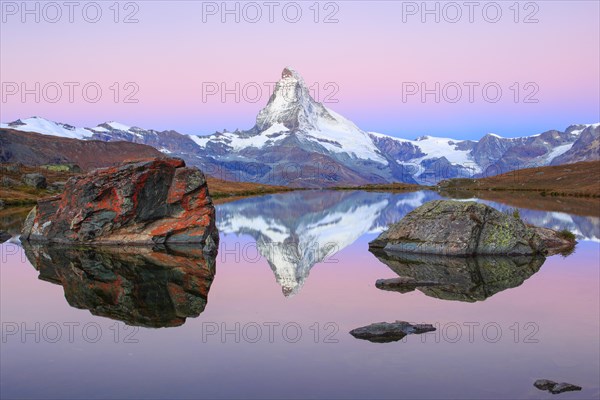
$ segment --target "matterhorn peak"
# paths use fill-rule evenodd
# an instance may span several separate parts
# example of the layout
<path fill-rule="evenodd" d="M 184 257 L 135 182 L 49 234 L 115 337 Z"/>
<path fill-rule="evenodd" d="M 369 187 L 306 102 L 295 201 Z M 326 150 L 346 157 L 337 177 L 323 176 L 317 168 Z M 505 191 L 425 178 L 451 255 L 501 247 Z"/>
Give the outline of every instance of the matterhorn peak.
<path fill-rule="evenodd" d="M 276 84 L 273 92 L 265 108 L 260 111 L 257 117 L 256 127 L 259 131 L 263 131 L 271 127 L 276 124 L 281 124 L 290 130 L 308 130 L 315 129 L 316 119 L 320 113 L 322 115 L 327 113 L 322 105 L 313 99 L 300 74 L 290 67 L 287 67 L 282 70 L 281 78 Z"/>
<path fill-rule="evenodd" d="M 304 85 L 304 83 L 303 79 L 293 68 L 289 67 L 285 67 L 282 72 L 281 77 L 282 80 L 293 80 L 299 82 L 303 85 Z"/>

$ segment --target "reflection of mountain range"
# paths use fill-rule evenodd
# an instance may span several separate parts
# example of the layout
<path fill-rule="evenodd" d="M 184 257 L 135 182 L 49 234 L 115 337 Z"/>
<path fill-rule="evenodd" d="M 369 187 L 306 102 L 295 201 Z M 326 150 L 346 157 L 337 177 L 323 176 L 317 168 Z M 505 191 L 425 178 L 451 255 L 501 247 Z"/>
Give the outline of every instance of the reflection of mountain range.
<path fill-rule="evenodd" d="M 381 232 L 390 224 L 398 221 L 409 212 L 428 201 L 440 198 L 435 192 L 425 191 L 397 194 L 355 191 L 301 191 L 253 198 L 217 205 L 217 227 L 222 234 L 248 235 L 255 240 L 260 254 L 266 258 L 285 294 L 289 295 L 299 291 L 313 266 L 317 263 L 322 262 L 351 244 L 364 234 Z M 566 214 L 533 210 L 521 210 L 521 216 L 527 221 L 535 225 L 559 229 L 566 228 L 577 233 L 580 239 L 600 240 L 600 222 L 598 218 L 571 216 Z M 500 204 L 490 204 L 501 210 L 511 208 Z M 230 248 L 226 243 L 228 239 L 223 237 L 223 246 Z"/>
<path fill-rule="evenodd" d="M 85 248 L 33 245 L 24 242 L 24 248 L 29 261 L 40 273 L 39 278 L 63 286 L 66 298 L 70 306 L 81 309 L 88 309 L 92 314 L 122 321 L 129 325 L 149 327 L 170 327 L 182 325 L 188 317 L 196 317 L 203 312 L 207 302 L 208 293 L 215 273 L 215 258 L 202 253 L 201 249 L 181 246 L 158 249 L 146 247 L 103 247 Z"/>
<path fill-rule="evenodd" d="M 561 212 L 548 212 L 536 210 L 524 209 L 520 209 L 520 216 L 528 223 L 537 226 L 549 228 L 560 231 L 560 230 L 567 229 L 576 234 L 579 240 L 587 240 L 600 241 L 600 218 L 589 216 L 583 216 L 573 215 Z M 514 207 L 509 206 L 499 203 L 487 201 L 481 201 L 487 204 L 502 211 L 508 211 L 513 209 Z"/>
<path fill-rule="evenodd" d="M 385 215 L 392 212 L 398 220 L 403 214 L 402 207 L 390 209 L 390 194 L 380 193 L 333 191 L 302 191 L 281 195 L 272 195 L 223 204 L 217 206 L 217 226 L 221 233 L 247 234 L 256 240 L 258 250 L 268 261 L 285 295 L 294 294 L 299 290 L 313 265 L 326 259 L 351 244 L 362 235 L 384 226 Z M 412 207 L 408 205 L 404 211 L 408 212 Z M 434 193 L 428 193 L 427 197 L 434 197 Z M 413 193 L 417 197 L 423 196 Z"/>
<path fill-rule="evenodd" d="M 546 258 L 539 256 L 525 256 L 513 257 L 491 256 L 469 257 L 454 257 L 431 255 L 407 254 L 394 254 L 379 250 L 373 252 L 377 258 L 401 277 L 406 279 L 406 285 L 400 285 L 398 291 L 405 292 L 417 289 L 428 296 L 446 300 L 453 300 L 471 302 L 482 301 L 501 291 L 519 286 L 540 269 Z"/>

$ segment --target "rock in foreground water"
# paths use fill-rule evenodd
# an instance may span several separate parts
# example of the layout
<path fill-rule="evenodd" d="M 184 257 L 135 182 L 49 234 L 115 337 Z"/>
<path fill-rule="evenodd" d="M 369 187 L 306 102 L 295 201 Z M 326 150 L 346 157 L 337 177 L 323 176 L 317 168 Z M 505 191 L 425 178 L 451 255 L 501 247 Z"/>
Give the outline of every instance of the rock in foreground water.
<path fill-rule="evenodd" d="M 356 338 L 362 339 L 377 343 L 385 343 L 398 341 L 410 334 L 420 334 L 436 330 L 431 324 L 421 324 L 413 325 L 405 321 L 396 321 L 392 323 L 381 322 L 358 328 L 350 331 L 350 334 Z"/>
<path fill-rule="evenodd" d="M 369 244 L 372 249 L 382 248 L 388 251 L 397 252 L 462 256 L 471 255 L 521 255 L 544 254 L 548 252 L 548 246 L 556 246 L 552 240 L 545 240 L 537 233 L 537 228 L 527 225 L 518 217 L 501 212 L 487 205 L 471 201 L 465 202 L 460 201 L 436 200 L 427 203 L 415 209 Z M 545 237 L 554 239 L 559 234 L 555 232 L 552 236 L 545 232 Z"/>
<path fill-rule="evenodd" d="M 215 211 L 208 190 L 204 174 L 196 168 L 186 168 L 184 161 L 177 159 L 158 158 L 127 162 L 119 166 L 95 170 L 86 175 L 70 178 L 62 195 L 40 200 L 28 217 L 24 225 L 22 239 L 37 242 L 104 244 L 142 244 L 187 243 L 203 244 L 205 251 L 217 251 L 218 234 L 215 224 Z"/>
<path fill-rule="evenodd" d="M 572 384 L 563 382 L 559 383 L 549 380 L 545 379 L 541 379 L 534 382 L 534 386 L 539 389 L 548 391 L 553 394 L 557 394 L 569 391 L 578 391 L 582 390 L 582 387 Z"/>

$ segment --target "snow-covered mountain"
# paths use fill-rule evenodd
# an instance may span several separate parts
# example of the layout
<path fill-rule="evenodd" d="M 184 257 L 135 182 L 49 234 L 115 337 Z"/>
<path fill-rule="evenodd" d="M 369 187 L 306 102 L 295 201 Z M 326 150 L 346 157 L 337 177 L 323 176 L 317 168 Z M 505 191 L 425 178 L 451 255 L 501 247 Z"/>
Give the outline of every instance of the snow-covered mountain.
<path fill-rule="evenodd" d="M 183 158 L 188 164 L 199 166 L 209 174 L 224 179 L 308 187 L 320 187 L 400 181 L 410 183 L 434 184 L 443 179 L 497 174 L 520 168 L 599 159 L 600 124 L 572 125 L 564 131 L 553 130 L 530 136 L 515 138 L 504 138 L 489 133 L 477 141 L 423 136 L 413 141 L 361 130 L 354 123 L 312 99 L 302 77 L 291 68 L 285 68 L 268 103 L 258 114 L 254 127 L 246 131 L 219 132 L 206 136 L 186 135 L 173 131 L 158 131 L 109 122 L 90 128 L 79 128 L 34 117 L 0 125 L 0 127 L 85 140 L 126 141 L 150 145 L 164 153 Z"/>
<path fill-rule="evenodd" d="M 342 159 L 357 159 L 377 162 L 385 165 L 387 162 L 370 138 L 369 134 L 359 129 L 355 124 L 312 99 L 302 77 L 287 67 L 283 72 L 266 107 L 261 110 L 257 117 L 255 126 L 249 131 L 242 133 L 225 133 L 193 138 L 198 145 L 205 147 L 210 143 L 219 143 L 235 152 L 238 152 L 251 147 L 257 149 L 276 146 L 292 137 L 303 147 L 315 151 Z"/>
<path fill-rule="evenodd" d="M 13 129 L 28 132 L 33 132 L 42 134 L 75 139 L 81 139 L 90 138 L 94 133 L 91 129 L 85 128 L 78 128 L 68 124 L 55 122 L 39 117 L 35 116 L 25 119 L 21 119 L 8 123 L 0 123 L 0 128 Z"/>

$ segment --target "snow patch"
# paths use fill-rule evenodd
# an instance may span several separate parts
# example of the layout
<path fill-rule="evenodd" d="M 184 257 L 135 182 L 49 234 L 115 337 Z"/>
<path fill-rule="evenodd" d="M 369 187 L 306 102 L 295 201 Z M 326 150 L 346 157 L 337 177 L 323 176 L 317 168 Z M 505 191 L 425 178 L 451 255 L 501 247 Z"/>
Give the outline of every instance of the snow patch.
<path fill-rule="evenodd" d="M 257 135 L 249 136 L 242 136 L 238 133 L 225 132 L 208 136 L 197 136 L 193 135 L 189 137 L 200 147 L 205 148 L 208 142 L 219 142 L 231 147 L 233 151 L 240 151 L 246 148 L 252 147 L 257 148 L 262 148 L 266 145 L 271 144 L 282 139 L 285 135 L 274 137 L 268 137 L 278 133 L 286 134 L 288 130 L 282 123 L 275 123 L 264 131 Z"/>
<path fill-rule="evenodd" d="M 324 107 L 333 119 L 323 118 L 318 118 L 317 123 L 316 130 L 309 132 L 311 136 L 324 140 L 317 142 L 329 151 L 337 153 L 346 153 L 360 159 L 367 159 L 387 165 L 388 161 L 383 157 L 367 133 L 361 130 L 353 123 L 344 117 L 330 109 Z M 334 143 L 330 142 L 337 142 L 339 146 Z"/>
<path fill-rule="evenodd" d="M 22 124 L 17 124 L 13 126 L 9 124 L 1 124 L 1 127 L 26 132 L 33 132 L 47 135 L 67 138 L 80 139 L 91 137 L 94 133 L 89 130 L 84 128 L 78 128 L 65 124 L 53 122 L 40 117 L 32 117 L 30 118 L 20 120 Z"/>
<path fill-rule="evenodd" d="M 567 144 L 558 146 L 553 149 L 545 156 L 545 159 L 549 162 L 550 162 L 555 158 L 563 154 L 572 148 L 572 147 L 574 143 L 569 143 Z"/>
<path fill-rule="evenodd" d="M 113 121 L 110 121 L 110 122 L 105 123 L 109 126 L 114 129 L 124 131 L 128 131 L 133 127 L 126 125 Z"/>
<path fill-rule="evenodd" d="M 109 130 L 103 127 L 99 126 L 98 126 L 94 128 L 88 128 L 88 129 L 98 132 L 109 132 Z"/>

